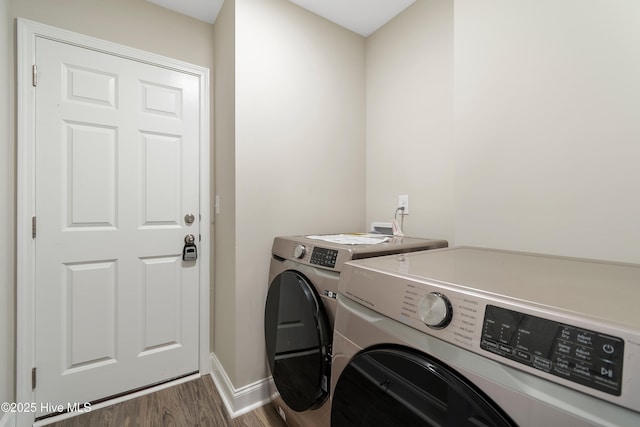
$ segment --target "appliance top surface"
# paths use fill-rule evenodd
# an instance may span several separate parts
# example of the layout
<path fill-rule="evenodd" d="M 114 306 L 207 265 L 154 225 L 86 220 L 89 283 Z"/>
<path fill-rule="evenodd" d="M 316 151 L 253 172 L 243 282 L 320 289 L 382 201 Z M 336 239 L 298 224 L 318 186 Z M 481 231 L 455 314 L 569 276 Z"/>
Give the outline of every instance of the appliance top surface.
<path fill-rule="evenodd" d="M 330 242 L 322 240 L 310 238 L 306 236 L 297 236 L 277 237 L 276 240 L 286 240 L 311 247 L 320 247 L 328 249 L 333 249 L 341 251 L 348 251 L 350 255 L 348 259 L 359 259 L 388 254 L 393 254 L 424 249 L 443 248 L 448 246 L 447 240 L 409 237 L 399 237 L 379 235 L 367 235 L 382 240 L 388 237 L 388 241 L 375 244 L 345 244 Z"/>
<path fill-rule="evenodd" d="M 640 265 L 619 263 L 469 247 L 453 247 L 446 249 L 408 253 L 401 256 L 387 256 L 355 261 L 348 264 L 376 272 L 443 284 L 517 301 L 523 304 L 530 303 L 584 315 L 592 316 L 628 326 L 636 330 L 640 328 Z"/>

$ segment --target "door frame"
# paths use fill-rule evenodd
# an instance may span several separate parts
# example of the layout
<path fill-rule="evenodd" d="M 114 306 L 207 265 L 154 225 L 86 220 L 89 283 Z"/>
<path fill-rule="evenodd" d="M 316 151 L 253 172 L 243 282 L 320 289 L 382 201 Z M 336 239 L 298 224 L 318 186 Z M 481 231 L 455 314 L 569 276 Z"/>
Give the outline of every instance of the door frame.
<path fill-rule="evenodd" d="M 35 62 L 35 44 L 38 37 L 45 38 L 160 67 L 186 73 L 198 77 L 200 82 L 200 117 L 199 142 L 200 168 L 199 185 L 200 231 L 202 238 L 199 244 L 199 374 L 203 375 L 209 373 L 210 309 L 209 299 L 210 289 L 211 218 L 210 205 L 210 84 L 209 69 L 178 60 L 32 21 L 18 17 L 17 22 L 17 226 L 17 249 L 16 260 L 17 278 L 16 301 L 16 402 L 34 402 L 35 393 L 32 389 L 32 369 L 35 364 L 35 240 L 32 236 L 32 218 L 35 214 L 35 94 L 32 82 L 32 67 Z M 18 426 L 31 425 L 34 421 L 34 413 L 18 413 Z"/>

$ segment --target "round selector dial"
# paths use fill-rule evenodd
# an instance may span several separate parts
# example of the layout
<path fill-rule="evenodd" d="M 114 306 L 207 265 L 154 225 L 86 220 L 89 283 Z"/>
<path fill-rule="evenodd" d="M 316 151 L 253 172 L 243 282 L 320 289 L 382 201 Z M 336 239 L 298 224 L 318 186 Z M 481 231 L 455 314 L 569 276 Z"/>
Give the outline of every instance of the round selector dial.
<path fill-rule="evenodd" d="M 300 244 L 296 246 L 294 250 L 294 257 L 300 259 L 301 259 L 305 256 L 306 252 L 306 249 L 304 245 Z"/>
<path fill-rule="evenodd" d="M 451 321 L 453 312 L 452 311 L 452 306 L 448 298 L 444 295 L 438 292 L 431 292 L 423 297 L 420 301 L 418 307 L 418 311 L 421 319 L 429 327 L 437 329 L 445 328 Z"/>

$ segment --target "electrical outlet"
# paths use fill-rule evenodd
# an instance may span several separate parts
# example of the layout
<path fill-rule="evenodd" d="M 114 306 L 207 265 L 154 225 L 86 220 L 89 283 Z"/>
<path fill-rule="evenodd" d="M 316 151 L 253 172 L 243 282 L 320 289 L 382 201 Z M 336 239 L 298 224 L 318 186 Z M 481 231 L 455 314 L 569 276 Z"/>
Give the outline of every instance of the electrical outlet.
<path fill-rule="evenodd" d="M 408 215 L 409 213 L 409 196 L 407 195 L 399 195 L 398 198 L 398 207 L 404 207 L 404 209 L 402 213 L 404 215 Z"/>

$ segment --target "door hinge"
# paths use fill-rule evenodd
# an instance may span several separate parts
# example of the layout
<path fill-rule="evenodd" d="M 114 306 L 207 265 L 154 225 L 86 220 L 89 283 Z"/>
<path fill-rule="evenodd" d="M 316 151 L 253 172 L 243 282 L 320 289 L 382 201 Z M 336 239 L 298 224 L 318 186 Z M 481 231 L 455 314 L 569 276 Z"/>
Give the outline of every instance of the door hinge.
<path fill-rule="evenodd" d="M 35 390 L 36 386 L 36 376 L 37 368 L 33 366 L 31 376 L 32 386 L 32 390 Z"/>
<path fill-rule="evenodd" d="M 32 238 L 34 239 L 36 238 L 37 230 L 37 221 L 36 216 L 33 216 L 32 219 Z"/>
<path fill-rule="evenodd" d="M 37 85 L 37 76 L 38 78 L 37 71 L 37 65 L 34 64 L 32 67 L 32 84 L 35 88 Z"/>

